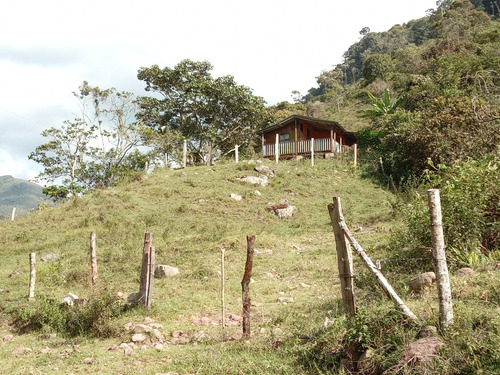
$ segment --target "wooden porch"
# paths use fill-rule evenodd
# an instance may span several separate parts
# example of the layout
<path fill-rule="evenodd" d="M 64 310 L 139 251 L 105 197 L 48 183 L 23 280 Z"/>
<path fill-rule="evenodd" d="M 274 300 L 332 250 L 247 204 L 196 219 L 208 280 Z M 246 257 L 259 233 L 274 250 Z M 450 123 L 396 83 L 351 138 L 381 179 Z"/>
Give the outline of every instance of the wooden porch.
<path fill-rule="evenodd" d="M 278 145 L 278 154 L 280 157 L 307 156 L 311 155 L 311 145 L 313 145 L 313 149 L 315 153 L 340 153 L 345 152 L 345 146 L 343 146 L 338 142 L 329 138 L 324 139 L 313 139 L 294 142 L 285 142 L 269 144 L 264 144 L 262 150 L 263 157 L 272 157 L 276 155 L 276 148 Z"/>

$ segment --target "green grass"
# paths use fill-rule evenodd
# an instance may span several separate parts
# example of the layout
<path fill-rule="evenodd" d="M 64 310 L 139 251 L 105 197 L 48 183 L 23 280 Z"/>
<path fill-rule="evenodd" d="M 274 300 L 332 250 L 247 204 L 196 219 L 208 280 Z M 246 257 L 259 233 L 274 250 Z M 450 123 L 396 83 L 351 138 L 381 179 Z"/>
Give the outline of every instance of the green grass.
<path fill-rule="evenodd" d="M 45 340 L 38 339 L 39 332 L 15 333 L 12 341 L 0 341 L 0 361 L 7 374 L 97 373 L 102 374 L 151 374 L 173 372 L 181 374 L 295 374 L 348 373 L 339 365 L 349 347 L 356 345 L 375 349 L 374 368 L 387 369 L 397 364 L 404 345 L 413 340 L 418 329 L 406 323 L 380 291 L 357 257 L 355 263 L 358 303 L 363 312 L 356 321 L 346 320 L 341 307 L 335 246 L 327 208 L 333 196 L 340 196 L 346 220 L 361 244 L 374 259 L 398 256 L 391 242 L 391 230 L 399 226 L 391 212 L 391 194 L 359 176 L 349 165 L 337 160 L 317 160 L 313 169 L 307 161 L 267 162 L 277 173 L 267 187 L 254 187 L 236 179 L 246 174 L 253 174 L 253 163 L 224 163 L 210 167 L 191 167 L 181 171 L 159 170 L 108 190 L 100 190 L 54 208 L 46 208 L 12 222 L 0 222 L 0 247 L 2 251 L 0 274 L 0 339 L 13 328 L 10 324 L 18 311 L 31 311 L 44 297 L 58 302 L 68 291 L 86 299 L 93 295 L 90 283 L 89 240 L 91 231 L 97 231 L 99 287 L 113 294 L 119 290 L 127 295 L 138 291 L 143 240 L 145 231 L 152 232 L 157 263 L 179 267 L 180 274 L 171 278 L 155 280 L 152 310 L 148 312 L 138 308 L 129 309 L 106 322 L 116 329 L 111 337 L 70 336 L 61 331 L 56 338 Z M 451 374 L 466 369 L 491 374 L 500 357 L 495 346 L 498 336 L 499 272 L 480 272 L 467 279 L 452 279 L 457 309 L 457 328 L 444 335 L 447 345 L 435 367 Z M 226 312 L 241 315 L 241 284 L 246 256 L 246 235 L 256 235 L 256 251 L 272 250 L 272 254 L 255 254 L 250 295 L 257 306 L 252 308 L 252 337 L 248 340 L 224 341 L 223 337 L 242 331 L 240 326 L 227 327 L 223 333 L 220 324 L 220 249 L 225 248 Z M 162 350 L 136 350 L 128 357 L 120 350 L 107 350 L 111 346 L 130 341 L 130 334 L 121 328 L 129 321 L 141 322 L 148 315 L 163 326 L 162 331 L 170 341 L 173 331 L 184 330 L 192 336 L 204 330 L 204 338 L 179 345 L 170 344 Z M 412 297 L 405 285 L 416 274 L 405 271 L 405 265 L 389 265 L 382 271 L 417 315 L 427 324 L 437 324 L 438 307 L 434 292 Z M 37 257 L 54 252 L 61 256 L 55 263 L 37 262 L 36 301 L 27 302 L 30 252 L 37 252 Z M 297 207 L 297 214 L 289 220 L 279 220 L 266 210 L 269 203 L 278 204 L 285 199 Z M 213 324 L 201 327 L 192 323 L 199 317 L 208 317 Z M 20 345 L 31 348 L 32 353 L 11 354 Z M 472 359 L 481 350 L 489 354 L 482 361 Z M 293 298 L 293 302 L 285 304 L 278 302 L 279 297 Z M 230 193 L 242 195 L 242 201 L 231 200 Z M 299 339 L 300 335 L 315 335 L 309 342 Z M 277 340 L 281 342 L 280 349 L 272 349 Z M 94 358 L 89 365 L 82 361 L 87 357 Z M 46 345 L 51 351 L 45 354 L 40 352 Z M 462 334 L 472 335 L 470 344 Z M 9 277 L 16 270 L 21 273 L 16 277 Z M 324 328 L 325 317 L 331 322 Z M 476 293 L 485 293 L 481 300 Z"/>

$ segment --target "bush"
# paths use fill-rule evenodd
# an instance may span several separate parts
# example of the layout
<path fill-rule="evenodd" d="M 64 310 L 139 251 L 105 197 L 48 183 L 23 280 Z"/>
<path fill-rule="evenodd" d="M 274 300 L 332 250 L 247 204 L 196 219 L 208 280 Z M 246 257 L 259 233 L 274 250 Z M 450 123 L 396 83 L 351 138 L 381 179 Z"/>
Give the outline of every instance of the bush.
<path fill-rule="evenodd" d="M 422 189 L 435 188 L 440 188 L 444 235 L 448 251 L 452 258 L 459 262 L 471 265 L 497 256 L 500 249 L 500 159 L 497 155 L 477 161 L 470 159 L 450 167 L 439 165 L 432 170 L 426 171 L 426 182 L 421 187 Z M 429 227 L 429 217 L 426 194 L 416 194 L 412 203 L 406 206 L 407 221 L 409 234 L 416 244 L 427 248 L 431 246 L 431 241 Z"/>
<path fill-rule="evenodd" d="M 34 331 L 42 331 L 46 332 L 53 331 L 57 332 L 67 337 L 83 336 L 98 337 L 111 337 L 119 333 L 119 329 L 112 325 L 112 319 L 119 316 L 122 311 L 122 307 L 115 299 L 112 293 L 106 290 L 100 290 L 93 293 L 86 303 L 80 303 L 73 306 L 68 306 L 60 304 L 52 298 L 44 296 L 37 298 L 35 302 L 24 308 L 18 310 L 14 312 L 14 325 L 23 333 Z"/>

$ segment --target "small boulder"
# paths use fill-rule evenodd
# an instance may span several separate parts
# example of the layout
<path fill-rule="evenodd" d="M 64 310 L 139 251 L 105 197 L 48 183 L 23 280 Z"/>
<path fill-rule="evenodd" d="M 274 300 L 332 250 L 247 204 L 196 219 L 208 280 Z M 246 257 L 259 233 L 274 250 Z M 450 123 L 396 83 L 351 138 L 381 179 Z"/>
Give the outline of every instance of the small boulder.
<path fill-rule="evenodd" d="M 429 337 L 433 337 L 437 336 L 437 328 L 434 326 L 425 326 L 421 328 L 417 335 L 418 340 L 419 339 Z"/>
<path fill-rule="evenodd" d="M 230 198 L 236 201 L 241 201 L 242 199 L 243 198 L 239 195 L 234 193 L 231 193 L 230 196 Z"/>
<path fill-rule="evenodd" d="M 460 268 L 460 269 L 456 271 L 456 275 L 462 277 L 472 275 L 474 272 L 474 270 L 468 267 L 463 267 L 465 268 Z"/>
<path fill-rule="evenodd" d="M 136 293 L 132 293 L 128 296 L 127 301 L 128 303 L 135 304 L 139 302 L 141 295 L 139 292 L 134 292 Z"/>
<path fill-rule="evenodd" d="M 267 176 L 263 176 L 259 177 L 255 176 L 243 176 L 239 178 L 238 179 L 238 180 L 250 183 L 254 185 L 267 186 L 268 182 Z"/>
<path fill-rule="evenodd" d="M 176 275 L 180 273 L 179 272 L 178 268 L 172 266 L 166 265 L 157 265 L 155 268 L 154 278 L 163 278 Z"/>
<path fill-rule="evenodd" d="M 282 205 L 272 206 L 268 207 L 268 210 L 273 213 L 280 219 L 286 219 L 292 217 L 296 209 L 296 207 L 292 205 L 284 204 Z"/>
<path fill-rule="evenodd" d="M 136 343 L 137 342 L 142 342 L 146 340 L 146 336 L 140 333 L 139 333 L 132 335 L 132 339 L 131 337 L 132 342 Z"/>
<path fill-rule="evenodd" d="M 79 297 L 76 295 L 72 293 L 68 293 L 65 297 L 62 298 L 61 303 L 63 305 L 69 306 L 73 306 L 77 301 Z"/>
<path fill-rule="evenodd" d="M 133 330 L 134 333 L 147 333 L 152 331 L 152 329 L 149 325 L 143 324 L 135 324 Z"/>
<path fill-rule="evenodd" d="M 41 261 L 46 262 L 55 261 L 59 259 L 59 256 L 56 254 L 52 253 L 44 255 L 40 259 Z"/>
<path fill-rule="evenodd" d="M 275 177 L 275 171 L 269 167 L 265 165 L 258 165 L 253 169 L 263 175 L 267 176 L 268 177 Z"/>
<path fill-rule="evenodd" d="M 424 290 L 430 286 L 432 285 L 432 283 L 436 281 L 436 277 L 434 272 L 426 272 L 416 277 L 409 282 L 409 286 L 411 291 L 418 293 L 422 292 Z"/>

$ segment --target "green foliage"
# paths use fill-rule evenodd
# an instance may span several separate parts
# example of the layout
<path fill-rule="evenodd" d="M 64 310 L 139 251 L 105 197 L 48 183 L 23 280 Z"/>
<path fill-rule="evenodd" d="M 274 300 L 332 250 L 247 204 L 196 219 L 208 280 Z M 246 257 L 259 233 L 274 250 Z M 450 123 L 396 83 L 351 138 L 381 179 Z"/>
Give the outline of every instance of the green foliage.
<path fill-rule="evenodd" d="M 119 329 L 114 326 L 112 320 L 120 315 L 122 311 L 122 307 L 110 292 L 104 289 L 93 293 L 85 303 L 78 303 L 73 306 L 68 306 L 60 304 L 52 298 L 45 296 L 38 296 L 32 305 L 25 307 L 14 312 L 14 324 L 17 329 L 24 333 L 35 331 L 50 332 L 56 332 L 61 334 L 66 337 L 84 336 L 105 338 L 115 336 L 119 333 Z"/>
<path fill-rule="evenodd" d="M 146 82 L 146 90 L 163 94 L 161 99 L 154 97 L 141 97 L 141 111 L 138 116 L 141 122 L 158 132 L 164 132 L 164 136 L 169 137 L 173 134 L 178 134 L 189 140 L 190 152 L 196 162 L 210 165 L 218 155 L 227 153 L 236 144 L 240 145 L 242 150 L 256 146 L 256 132 L 273 120 L 262 98 L 253 95 L 250 88 L 237 84 L 232 76 L 226 76 L 215 78 L 211 76 L 212 65 L 207 62 L 197 62 L 189 60 L 183 60 L 172 69 L 168 67 L 161 69 L 156 65 L 149 68 L 141 68 L 138 73 L 138 79 Z"/>
<path fill-rule="evenodd" d="M 441 199 L 444 234 L 449 256 L 461 264 L 476 265 L 495 262 L 500 253 L 500 175 L 499 171 L 500 161 L 498 157 L 489 157 L 478 161 L 472 159 L 456 164 L 453 168 L 440 165 L 434 170 L 428 170 L 426 174 L 426 183 L 420 188 L 439 188 L 441 192 Z M 415 195 L 410 205 L 406 205 L 404 209 L 411 241 L 420 248 L 430 248 L 431 242 L 428 226 L 429 222 L 429 215 L 425 195 Z"/>
<path fill-rule="evenodd" d="M 394 67 L 394 63 L 390 55 L 384 54 L 372 54 L 364 61 L 362 70 L 363 76 L 367 83 L 370 83 L 378 79 L 387 80 L 389 76 L 389 74 L 393 72 Z"/>
<path fill-rule="evenodd" d="M 389 89 L 385 88 L 384 95 L 381 99 L 375 97 L 375 96 L 368 91 L 367 94 L 371 101 L 370 109 L 361 111 L 362 117 L 368 117 L 373 118 L 375 117 L 386 116 L 394 113 L 402 99 L 401 95 L 391 100 Z"/>

